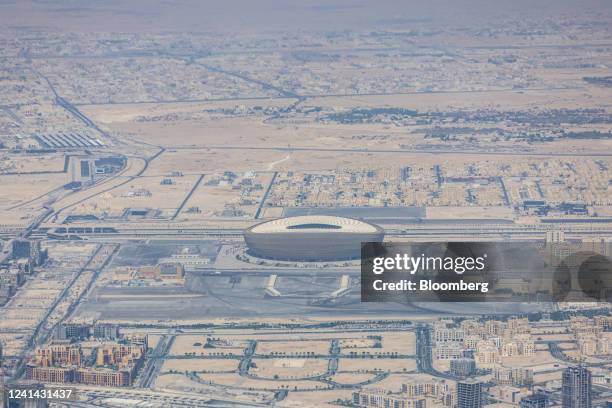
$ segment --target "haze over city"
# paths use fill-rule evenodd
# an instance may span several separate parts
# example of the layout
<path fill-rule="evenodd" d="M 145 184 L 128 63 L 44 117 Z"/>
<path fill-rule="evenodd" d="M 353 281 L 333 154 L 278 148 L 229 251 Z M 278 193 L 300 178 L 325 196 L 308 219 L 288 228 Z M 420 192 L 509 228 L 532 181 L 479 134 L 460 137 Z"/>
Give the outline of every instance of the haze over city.
<path fill-rule="evenodd" d="M 612 3 L 605 1 L 350 1 L 216 1 L 49 1 L 3 0 L 0 11 L 0 406 L 43 406 L 66 407 L 227 407 L 231 406 L 326 407 L 610 407 L 612 399 L 612 261 Z M 529 251 L 510 252 L 513 263 L 491 286 L 488 294 L 505 302 L 453 302 L 440 293 L 421 302 L 405 294 L 387 301 L 363 301 L 362 242 L 411 247 L 460 243 L 526 245 Z M 556 271 L 550 282 L 541 280 L 544 267 Z"/>

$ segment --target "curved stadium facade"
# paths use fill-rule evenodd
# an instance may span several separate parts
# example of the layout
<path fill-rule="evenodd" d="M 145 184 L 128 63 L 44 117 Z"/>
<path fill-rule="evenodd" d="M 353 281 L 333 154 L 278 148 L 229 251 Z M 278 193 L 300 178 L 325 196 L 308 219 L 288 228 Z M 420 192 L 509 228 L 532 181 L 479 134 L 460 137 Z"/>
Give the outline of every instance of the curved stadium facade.
<path fill-rule="evenodd" d="M 379 226 L 355 219 L 332 216 L 316 215 L 318 216 L 299 216 L 278 219 L 261 223 L 247 229 L 244 234 L 245 241 L 251 254 L 258 257 L 280 260 L 299 261 L 326 261 L 352 259 L 360 257 L 361 242 L 381 242 L 384 237 L 384 230 Z"/>

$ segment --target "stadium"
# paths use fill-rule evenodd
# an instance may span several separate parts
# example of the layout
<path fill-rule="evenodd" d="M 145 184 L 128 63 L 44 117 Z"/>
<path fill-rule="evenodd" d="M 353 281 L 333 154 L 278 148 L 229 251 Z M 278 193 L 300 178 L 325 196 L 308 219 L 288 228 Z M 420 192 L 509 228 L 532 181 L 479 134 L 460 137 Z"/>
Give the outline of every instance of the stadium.
<path fill-rule="evenodd" d="M 283 218 L 260 223 L 245 230 L 244 238 L 247 245 L 249 254 L 263 258 L 290 261 L 333 261 L 359 258 L 360 254 L 361 242 L 381 242 L 384 237 L 384 230 L 379 226 L 355 219 L 332 216 L 314 215 L 316 216 L 299 216 Z"/>

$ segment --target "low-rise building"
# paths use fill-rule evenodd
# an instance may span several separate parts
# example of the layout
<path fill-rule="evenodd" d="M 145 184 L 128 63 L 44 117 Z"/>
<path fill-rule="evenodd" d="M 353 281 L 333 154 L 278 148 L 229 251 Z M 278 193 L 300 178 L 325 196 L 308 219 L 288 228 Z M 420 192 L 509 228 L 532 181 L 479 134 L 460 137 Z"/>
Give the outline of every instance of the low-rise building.
<path fill-rule="evenodd" d="M 144 361 L 147 348 L 146 335 L 143 344 L 130 343 L 123 338 L 121 343 L 117 342 L 109 342 L 103 343 L 94 348 L 95 361 L 93 366 L 89 360 L 83 358 L 83 352 L 80 345 L 67 343 L 53 344 L 35 349 L 35 355 L 26 368 L 26 378 L 42 382 L 65 383 L 76 383 L 115 387 L 130 386 Z"/>
<path fill-rule="evenodd" d="M 507 368 L 504 367 L 500 368 L 496 368 L 494 371 L 494 378 L 496 383 L 500 385 L 511 385 L 515 386 L 522 387 L 530 386 L 533 382 L 533 370 L 524 368 Z"/>
<path fill-rule="evenodd" d="M 363 391 L 353 393 L 352 400 L 353 404 L 360 407 L 375 408 L 426 408 L 426 399 L 423 397 L 413 397 L 400 393 L 392 393 L 382 390 L 361 390 Z"/>

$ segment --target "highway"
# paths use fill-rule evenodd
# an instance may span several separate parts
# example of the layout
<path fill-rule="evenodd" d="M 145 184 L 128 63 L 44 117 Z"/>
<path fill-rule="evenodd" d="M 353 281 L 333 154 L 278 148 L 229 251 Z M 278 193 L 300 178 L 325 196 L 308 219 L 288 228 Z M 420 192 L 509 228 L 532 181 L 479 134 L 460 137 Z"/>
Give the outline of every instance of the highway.
<path fill-rule="evenodd" d="M 201 183 L 205 176 L 204 174 L 200 174 L 197 180 L 187 195 L 176 210 L 171 219 L 174 220 L 181 212 Z"/>
<path fill-rule="evenodd" d="M 221 220 L 214 227 L 198 224 L 174 223 L 170 220 L 141 222 L 137 223 L 123 222 L 95 222 L 60 225 L 40 222 L 31 228 L 32 234 L 39 236 L 45 236 L 50 232 L 57 235 L 74 235 L 84 238 L 106 237 L 111 238 L 151 238 L 168 236 L 226 238 L 230 239 L 241 238 L 245 229 L 255 224 L 257 219 L 229 223 L 226 227 Z M 437 222 L 415 219 L 398 219 L 391 222 L 381 223 L 388 241 L 394 238 L 427 238 L 436 237 L 437 242 L 451 237 L 470 238 L 499 238 L 544 239 L 547 232 L 555 229 L 556 225 L 545 223 L 532 224 L 498 223 L 481 220 L 461 223 L 450 220 L 441 220 Z M 566 237 L 570 239 L 586 236 L 598 236 L 610 234 L 612 230 L 612 220 L 607 223 L 573 223 L 563 225 Z M 377 223 L 375 218 L 370 219 L 366 217 L 365 220 Z"/>
<path fill-rule="evenodd" d="M 52 217 L 57 218 L 59 214 L 67 209 L 82 203 L 97 195 L 105 193 L 127 184 L 140 176 L 146 171 L 151 162 L 161 155 L 165 150 L 165 148 L 160 148 L 156 153 L 149 157 L 136 157 L 132 159 L 143 160 L 142 167 L 137 170 L 135 174 L 127 176 L 124 180 L 119 181 L 120 177 L 129 169 L 129 162 L 124 169 L 113 177 L 102 180 L 101 182 L 87 189 L 74 192 L 77 196 L 77 200 L 64 205 L 64 204 L 58 209 L 54 210 L 46 219 L 47 220 Z M 96 187 L 107 184 L 111 184 L 111 186 L 100 190 Z M 81 194 L 85 197 L 80 198 Z M 72 197 L 64 197 L 67 198 L 74 198 Z"/>
<path fill-rule="evenodd" d="M 167 356 L 174 343 L 176 337 L 172 336 L 162 335 L 155 348 L 147 355 L 146 362 L 137 380 L 137 386 L 141 388 L 152 388 L 156 378 L 160 370 L 163 365 L 165 356 Z"/>
<path fill-rule="evenodd" d="M 271 190 L 278 175 L 278 172 L 274 172 L 272 177 L 268 185 L 260 202 L 254 217 L 255 219 L 259 219 L 265 202 Z"/>
<path fill-rule="evenodd" d="M 38 342 L 40 344 L 44 344 L 48 339 L 48 338 L 59 325 L 69 317 L 75 311 L 77 307 L 91 292 L 94 287 L 94 285 L 102 271 L 110 262 L 117 253 L 119 249 L 119 245 L 108 244 L 110 245 L 103 245 L 97 253 L 104 251 L 106 252 L 101 255 L 107 255 L 103 262 L 93 268 L 93 275 L 83 290 L 81 290 L 79 297 L 73 301 L 65 312 L 63 318 L 58 321 L 48 332 L 45 338 L 41 338 Z M 85 270 L 85 269 L 80 271 L 77 277 Z M 87 264 L 91 267 L 91 262 Z"/>
<path fill-rule="evenodd" d="M 291 91 L 285 90 L 267 82 L 262 81 L 248 76 L 244 74 L 237 72 L 229 71 L 218 67 L 202 63 L 192 62 L 203 67 L 213 72 L 221 73 L 226 75 L 235 77 L 244 81 L 260 86 L 265 90 L 267 90 L 275 92 L 284 98 L 290 98 L 303 99 L 303 97 Z M 192 57 L 190 60 L 193 61 Z"/>
<path fill-rule="evenodd" d="M 200 150 L 204 149 L 217 150 L 252 150 L 256 151 L 307 152 L 344 153 L 365 153 L 400 154 L 404 155 L 411 154 L 444 155 L 451 155 L 455 156 L 462 155 L 507 156 L 515 156 L 522 157 L 526 156 L 547 157 L 608 157 L 612 156 L 612 152 L 605 151 L 569 152 L 546 152 L 524 151 L 477 150 L 458 149 L 456 150 L 446 149 L 421 149 L 359 148 L 337 148 L 309 147 L 305 146 L 301 147 L 273 146 L 241 146 L 219 145 L 198 145 L 196 146 L 177 146 L 172 148 L 178 150 Z"/>
<path fill-rule="evenodd" d="M 89 269 L 92 263 L 105 246 L 99 245 L 96 249 L 85 265 L 76 272 L 70 281 L 48 309 L 46 313 L 36 326 L 28 341 L 26 346 L 19 356 L 16 370 L 13 379 L 20 378 L 24 372 L 26 359 L 30 352 L 36 347 L 44 343 L 52 333 L 55 326 L 49 327 L 48 320 L 58 306 L 66 297 L 69 294 L 72 287 L 78 279 L 83 271 Z M 94 268 L 94 274 L 89 284 L 96 279 L 99 273 L 107 264 L 111 256 L 116 252 L 112 252 L 104 262 Z M 72 303 L 64 313 L 62 318 L 72 311 L 74 307 L 81 298 L 80 297 Z M 87 289 L 82 292 L 83 293 L 87 292 Z"/>

